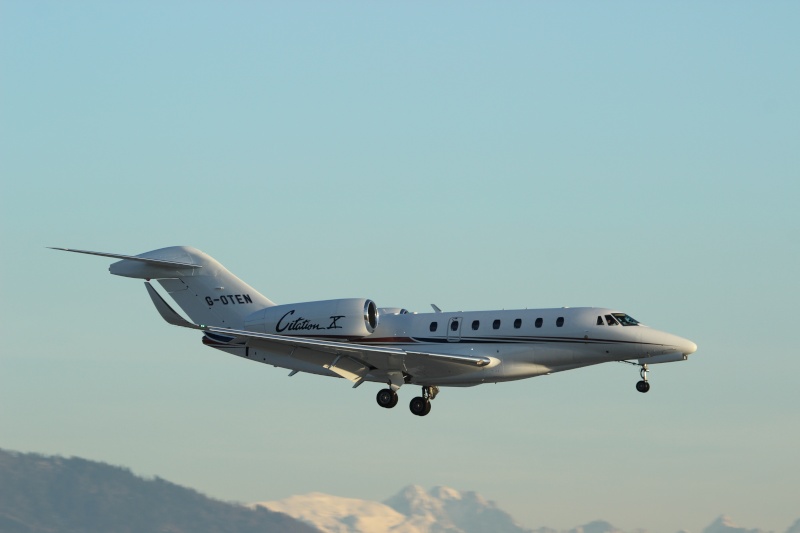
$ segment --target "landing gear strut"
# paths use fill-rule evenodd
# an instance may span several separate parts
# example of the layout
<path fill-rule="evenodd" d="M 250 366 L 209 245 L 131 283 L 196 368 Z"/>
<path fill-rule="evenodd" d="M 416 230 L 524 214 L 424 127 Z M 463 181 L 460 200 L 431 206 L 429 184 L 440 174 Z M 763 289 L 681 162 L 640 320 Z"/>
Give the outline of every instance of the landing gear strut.
<path fill-rule="evenodd" d="M 439 391 L 438 387 L 432 386 L 422 386 L 422 396 L 413 398 L 410 403 L 409 407 L 411 412 L 415 415 L 420 416 L 425 416 L 431 411 L 431 405 L 430 401 L 433 400 Z"/>
<path fill-rule="evenodd" d="M 637 391 L 644 393 L 648 392 L 650 389 L 650 385 L 647 380 L 647 376 L 648 368 L 646 363 L 641 365 L 640 375 L 642 379 L 641 381 L 637 382 L 636 387 Z"/>

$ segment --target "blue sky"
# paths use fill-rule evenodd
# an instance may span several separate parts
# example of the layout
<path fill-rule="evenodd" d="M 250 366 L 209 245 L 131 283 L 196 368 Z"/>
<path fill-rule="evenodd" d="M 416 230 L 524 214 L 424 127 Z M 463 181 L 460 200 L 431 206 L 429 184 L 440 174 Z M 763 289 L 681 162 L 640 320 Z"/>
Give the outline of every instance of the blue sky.
<path fill-rule="evenodd" d="M 0 447 L 90 457 L 166 478 L 226 500 L 257 501 L 314 491 L 381 500 L 407 484 L 447 485 L 493 498 L 525 525 L 567 528 L 600 517 L 629 530 L 640 526 L 654 532 L 698 531 L 722 512 L 744 525 L 782 531 L 800 515 L 795 493 L 800 472 L 795 308 L 799 293 L 800 91 L 798 4 L 793 2 L 423 3 L 6 2 L 0 8 L 0 175 L 2 179 L 2 319 L 6 336 L 0 357 Z M 201 248 L 277 303 L 357 296 L 425 312 L 431 301 L 448 310 L 590 305 L 620 308 L 647 324 L 693 339 L 700 347 L 687 363 L 654 366 L 649 395 L 635 393 L 636 368 L 608 365 L 508 384 L 444 390 L 427 418 L 412 417 L 404 406 L 415 390 L 401 389 L 401 408 L 383 411 L 373 402 L 377 384 L 351 390 L 346 383 L 255 365 L 203 347 L 195 333 L 169 327 L 159 318 L 138 282 L 107 275 L 108 260 L 52 252 L 49 245 L 134 254 L 179 243 Z"/>

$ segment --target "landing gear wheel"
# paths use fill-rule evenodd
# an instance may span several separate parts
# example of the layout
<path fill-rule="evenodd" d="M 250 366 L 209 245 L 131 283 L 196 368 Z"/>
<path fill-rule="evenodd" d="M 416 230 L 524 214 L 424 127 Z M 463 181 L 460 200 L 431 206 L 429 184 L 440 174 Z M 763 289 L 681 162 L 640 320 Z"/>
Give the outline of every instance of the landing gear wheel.
<path fill-rule="evenodd" d="M 637 382 L 636 387 L 637 391 L 644 393 L 648 392 L 650 389 L 650 385 L 647 378 L 648 367 L 646 363 L 641 365 L 640 375 L 642 379 L 641 381 Z"/>
<path fill-rule="evenodd" d="M 411 400 L 409 407 L 411 411 L 414 415 L 421 416 L 425 416 L 430 412 L 431 406 L 430 402 L 426 398 L 420 397 L 416 397 Z"/>
<path fill-rule="evenodd" d="M 395 406 L 398 402 L 398 396 L 396 392 L 389 388 L 385 389 L 382 389 L 377 393 L 376 400 L 379 405 L 384 408 L 391 408 Z"/>

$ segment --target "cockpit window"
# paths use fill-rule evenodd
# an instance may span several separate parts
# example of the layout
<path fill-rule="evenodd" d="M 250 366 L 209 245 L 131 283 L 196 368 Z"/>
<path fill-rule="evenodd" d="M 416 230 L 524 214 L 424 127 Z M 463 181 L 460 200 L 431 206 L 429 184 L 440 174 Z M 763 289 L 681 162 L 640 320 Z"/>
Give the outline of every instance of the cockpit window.
<path fill-rule="evenodd" d="M 606 320 L 609 326 L 614 326 L 619 325 L 617 321 L 613 316 L 609 314 L 610 315 L 605 315 Z"/>
<path fill-rule="evenodd" d="M 605 325 L 603 321 L 602 316 L 598 316 L 597 319 L 596 325 L 601 325 L 599 326 Z"/>
<path fill-rule="evenodd" d="M 638 326 L 639 322 L 628 315 L 623 313 L 613 313 L 613 316 L 624 326 Z"/>

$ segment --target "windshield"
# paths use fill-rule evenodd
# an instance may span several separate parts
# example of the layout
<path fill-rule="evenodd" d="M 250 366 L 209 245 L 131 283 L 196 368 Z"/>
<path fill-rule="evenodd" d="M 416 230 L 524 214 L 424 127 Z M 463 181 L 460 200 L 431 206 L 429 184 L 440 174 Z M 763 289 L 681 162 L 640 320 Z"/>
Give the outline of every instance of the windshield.
<path fill-rule="evenodd" d="M 613 313 L 613 315 L 621 325 L 625 326 L 638 326 L 639 322 L 628 315 L 624 313 Z"/>

